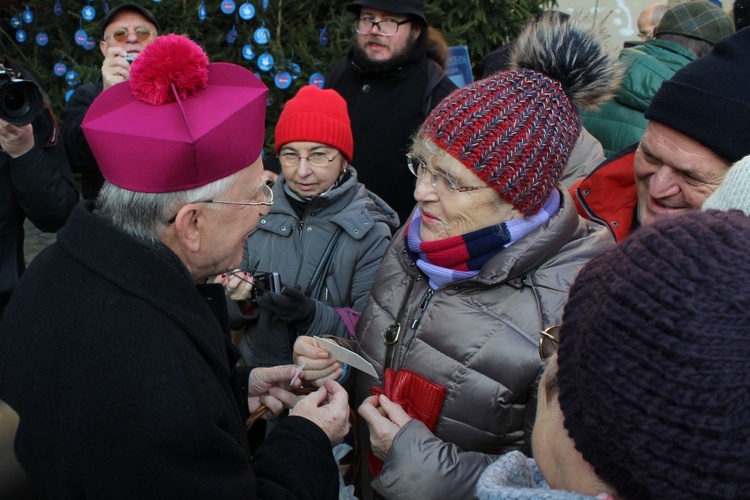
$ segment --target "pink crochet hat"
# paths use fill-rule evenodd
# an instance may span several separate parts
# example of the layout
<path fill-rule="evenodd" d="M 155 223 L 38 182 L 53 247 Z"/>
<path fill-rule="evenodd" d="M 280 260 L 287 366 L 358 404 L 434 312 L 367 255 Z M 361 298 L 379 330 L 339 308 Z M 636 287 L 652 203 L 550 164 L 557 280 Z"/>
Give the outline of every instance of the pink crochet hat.
<path fill-rule="evenodd" d="M 84 133 L 105 179 L 118 187 L 137 192 L 160 193 L 192 189 L 226 177 L 252 164 L 260 156 L 264 140 L 264 123 L 268 90 L 263 83 L 248 70 L 234 64 L 222 63 L 209 64 L 207 56 L 199 46 L 184 36 L 168 35 L 157 38 L 143 50 L 132 66 L 130 80 L 112 87 L 101 93 L 89 109 L 82 125 Z"/>

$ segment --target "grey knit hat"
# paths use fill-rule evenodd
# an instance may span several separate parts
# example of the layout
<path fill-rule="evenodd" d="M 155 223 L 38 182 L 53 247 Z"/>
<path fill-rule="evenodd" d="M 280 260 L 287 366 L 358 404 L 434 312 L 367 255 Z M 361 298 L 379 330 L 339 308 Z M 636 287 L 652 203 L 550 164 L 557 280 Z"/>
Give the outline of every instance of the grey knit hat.
<path fill-rule="evenodd" d="M 637 231 L 617 246 L 593 258 L 577 276 L 564 311 L 558 358 L 559 399 L 566 429 L 586 461 L 592 465 L 597 475 L 625 498 L 737 498 L 750 492 L 750 343 L 747 336 L 750 323 L 750 218 L 738 211 L 695 211 L 673 218 L 663 218 Z"/>
<path fill-rule="evenodd" d="M 732 166 L 719 187 L 704 203 L 702 207 L 703 210 L 715 209 L 720 210 L 729 210 L 731 209 L 742 210 L 745 214 L 750 216 L 750 156 L 747 156 Z"/>
<path fill-rule="evenodd" d="M 714 44 L 719 40 L 734 33 L 734 23 L 730 16 L 717 6 L 705 0 L 697 0 L 679 4 L 669 9 L 654 30 L 654 36 L 662 34 L 676 34 L 705 41 L 709 43 Z"/>

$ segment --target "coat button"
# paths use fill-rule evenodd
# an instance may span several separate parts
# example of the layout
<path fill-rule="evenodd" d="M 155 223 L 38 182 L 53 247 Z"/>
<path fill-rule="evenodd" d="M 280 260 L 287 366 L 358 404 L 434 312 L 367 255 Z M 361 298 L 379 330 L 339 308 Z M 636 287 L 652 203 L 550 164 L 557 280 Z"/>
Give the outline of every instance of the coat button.
<path fill-rule="evenodd" d="M 281 229 L 281 230 L 285 232 L 287 231 L 287 227 L 286 226 L 282 226 Z"/>
<path fill-rule="evenodd" d="M 311 228 L 313 227 L 309 226 L 305 229 L 309 232 L 313 229 Z"/>
<path fill-rule="evenodd" d="M 582 192 L 582 193 L 584 196 L 588 196 L 590 194 L 590 190 L 588 189 L 584 189 Z"/>
<path fill-rule="evenodd" d="M 361 88 L 362 93 L 368 94 L 371 90 L 371 86 L 368 84 L 364 84 Z"/>
<path fill-rule="evenodd" d="M 612 221 L 611 224 L 613 227 L 617 227 L 619 226 L 619 222 L 617 221 Z"/>
<path fill-rule="evenodd" d="M 263 225 L 267 223 L 266 219 L 261 219 L 260 222 L 260 224 L 264 224 Z"/>

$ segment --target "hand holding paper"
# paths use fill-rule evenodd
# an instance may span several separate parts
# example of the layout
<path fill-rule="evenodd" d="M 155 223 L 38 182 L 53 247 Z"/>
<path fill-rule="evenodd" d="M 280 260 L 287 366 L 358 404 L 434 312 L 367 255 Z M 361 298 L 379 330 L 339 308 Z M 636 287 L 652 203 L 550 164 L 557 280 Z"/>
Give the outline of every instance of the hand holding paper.
<path fill-rule="evenodd" d="M 325 350 L 320 347 L 318 339 L 308 336 L 300 336 L 295 340 L 293 357 L 295 364 L 301 365 L 303 362 L 305 367 L 303 377 L 306 382 L 317 387 L 323 386 L 326 380 L 337 380 L 340 376 L 342 372 L 341 365 Z"/>

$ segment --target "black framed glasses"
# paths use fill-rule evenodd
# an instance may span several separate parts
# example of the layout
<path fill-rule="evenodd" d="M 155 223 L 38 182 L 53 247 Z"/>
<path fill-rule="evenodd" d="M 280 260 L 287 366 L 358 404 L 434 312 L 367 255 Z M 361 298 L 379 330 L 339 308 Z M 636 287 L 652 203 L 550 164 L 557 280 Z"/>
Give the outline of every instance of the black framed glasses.
<path fill-rule="evenodd" d="M 273 206 L 273 199 L 274 197 L 272 189 L 273 183 L 266 181 L 258 187 L 257 193 L 253 198 L 260 198 L 264 201 L 247 201 L 249 202 L 235 201 L 217 200 L 211 199 L 199 200 L 188 203 L 189 204 L 202 203 L 210 204 L 208 203 L 218 204 L 233 205 L 256 206 Z M 167 222 L 168 224 L 172 224 L 176 221 L 177 214 L 175 214 Z"/>
<path fill-rule="evenodd" d="M 559 346 L 560 338 L 559 334 L 561 326 L 559 325 L 553 325 L 540 332 L 539 349 L 539 353 L 541 360 L 545 363 L 556 353 Z"/>
<path fill-rule="evenodd" d="M 389 19 L 377 21 L 371 18 L 359 18 L 354 21 L 355 31 L 360 34 L 370 34 L 374 26 L 378 27 L 379 34 L 385 36 L 393 36 L 397 34 L 399 26 L 411 22 L 411 19 L 407 19 L 399 21 L 395 19 Z"/>
<path fill-rule="evenodd" d="M 117 43 L 125 43 L 131 33 L 134 33 L 139 43 L 146 42 L 153 35 L 155 37 L 156 33 L 151 31 L 148 27 L 142 26 L 135 28 L 132 32 L 124 27 L 118 28 L 109 35 L 105 36 L 103 40 L 105 41 L 112 37 Z"/>
<path fill-rule="evenodd" d="M 453 194 L 456 192 L 467 192 L 491 187 L 486 185 L 476 186 L 466 186 L 460 184 L 443 173 L 438 171 L 429 169 L 426 164 L 422 159 L 411 154 L 407 154 L 407 165 L 411 173 L 420 180 L 427 174 L 429 174 L 432 187 L 442 194 Z"/>
<path fill-rule="evenodd" d="M 341 153 L 337 151 L 331 158 L 325 152 L 313 152 L 306 156 L 302 156 L 296 153 L 290 152 L 284 152 L 279 155 L 279 160 L 282 166 L 291 167 L 297 167 L 302 159 L 307 160 L 309 164 L 315 167 L 325 167 L 336 159 Z"/>

